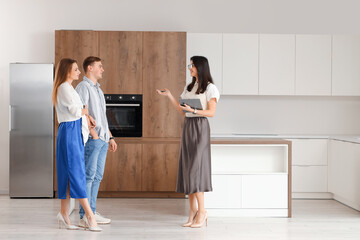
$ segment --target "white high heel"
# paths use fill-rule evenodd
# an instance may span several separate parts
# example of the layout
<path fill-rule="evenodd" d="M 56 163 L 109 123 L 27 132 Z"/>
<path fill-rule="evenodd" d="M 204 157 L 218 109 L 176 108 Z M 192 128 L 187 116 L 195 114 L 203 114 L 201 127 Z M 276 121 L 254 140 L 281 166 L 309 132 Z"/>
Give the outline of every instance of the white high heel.
<path fill-rule="evenodd" d="M 91 227 L 90 224 L 89 224 L 86 216 L 84 216 L 83 219 L 85 222 L 86 229 L 89 229 L 90 231 L 101 232 L 102 230 L 102 228 L 98 227 L 99 226 L 93 227 Z"/>
<path fill-rule="evenodd" d="M 80 229 L 80 228 L 76 226 L 71 224 L 67 224 L 64 219 L 61 213 L 59 212 L 57 216 L 59 227 L 59 229 L 61 229 L 63 224 L 67 230 L 76 230 Z"/>

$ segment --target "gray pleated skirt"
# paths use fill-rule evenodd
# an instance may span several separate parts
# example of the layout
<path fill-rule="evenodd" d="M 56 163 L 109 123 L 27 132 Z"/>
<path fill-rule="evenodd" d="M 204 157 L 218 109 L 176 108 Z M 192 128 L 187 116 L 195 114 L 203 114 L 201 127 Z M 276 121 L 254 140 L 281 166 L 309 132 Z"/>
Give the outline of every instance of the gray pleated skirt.
<path fill-rule="evenodd" d="M 211 170 L 211 161 L 210 138 L 210 128 L 208 120 L 206 117 L 185 117 L 182 134 L 181 141 L 178 172 L 176 193 L 177 192 L 188 194 L 199 192 L 207 192 L 212 191 Z"/>

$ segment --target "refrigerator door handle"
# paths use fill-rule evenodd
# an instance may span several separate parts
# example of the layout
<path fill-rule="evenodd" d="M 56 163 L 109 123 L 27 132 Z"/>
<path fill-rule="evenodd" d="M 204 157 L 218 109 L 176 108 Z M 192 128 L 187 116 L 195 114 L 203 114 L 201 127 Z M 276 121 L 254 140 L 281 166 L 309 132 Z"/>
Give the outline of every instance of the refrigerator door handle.
<path fill-rule="evenodd" d="M 13 106 L 9 105 L 9 132 L 11 132 L 12 128 L 12 107 Z"/>

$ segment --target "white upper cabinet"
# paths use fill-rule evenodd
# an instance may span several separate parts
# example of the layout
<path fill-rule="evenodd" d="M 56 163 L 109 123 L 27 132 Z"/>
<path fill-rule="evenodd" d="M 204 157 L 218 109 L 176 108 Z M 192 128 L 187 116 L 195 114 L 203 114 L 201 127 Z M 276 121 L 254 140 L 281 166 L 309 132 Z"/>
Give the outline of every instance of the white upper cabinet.
<path fill-rule="evenodd" d="M 260 33 L 259 52 L 259 95 L 294 95 L 295 93 L 295 35 L 285 34 L 276 34 L 278 35 L 268 34 L 264 35 Z"/>
<path fill-rule="evenodd" d="M 295 95 L 322 95 L 331 96 L 331 35 L 296 35 L 296 78 Z"/>
<path fill-rule="evenodd" d="M 199 56 L 203 56 L 207 58 L 209 62 L 210 67 L 210 71 L 215 84 L 222 94 L 222 49 L 223 45 L 222 44 L 222 33 L 187 33 L 187 63 L 190 64 L 190 58 L 195 55 Z M 187 76 L 186 80 L 187 83 L 191 82 L 191 77 L 187 69 Z"/>
<path fill-rule="evenodd" d="M 332 95 L 339 96 L 360 96 L 360 36 L 333 35 L 333 45 L 332 53 L 333 51 L 332 68 Z"/>
<path fill-rule="evenodd" d="M 234 95 L 258 95 L 258 74 L 259 34 L 223 34 L 223 94 Z"/>

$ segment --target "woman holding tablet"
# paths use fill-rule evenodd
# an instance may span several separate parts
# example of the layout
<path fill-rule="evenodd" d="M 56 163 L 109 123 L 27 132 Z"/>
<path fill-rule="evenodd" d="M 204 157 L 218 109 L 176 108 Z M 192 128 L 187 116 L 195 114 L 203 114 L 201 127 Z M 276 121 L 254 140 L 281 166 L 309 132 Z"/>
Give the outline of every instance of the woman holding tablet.
<path fill-rule="evenodd" d="M 157 90 L 158 94 L 168 97 L 171 102 L 181 115 L 185 116 L 181 140 L 178 175 L 176 192 L 184 193 L 188 195 L 190 209 L 188 221 L 182 226 L 186 227 L 199 228 L 207 221 L 207 213 L 204 207 L 204 192 L 212 191 L 211 172 L 210 130 L 210 128 L 207 117 L 213 117 L 215 113 L 217 103 L 220 97 L 217 87 L 213 84 L 208 61 L 205 57 L 199 56 L 192 56 L 188 68 L 192 77 L 192 82 L 188 85 L 186 85 L 181 96 L 182 99 L 199 99 L 203 110 L 192 108 L 188 105 L 180 105 L 168 89 L 164 88 L 162 91 Z"/>

